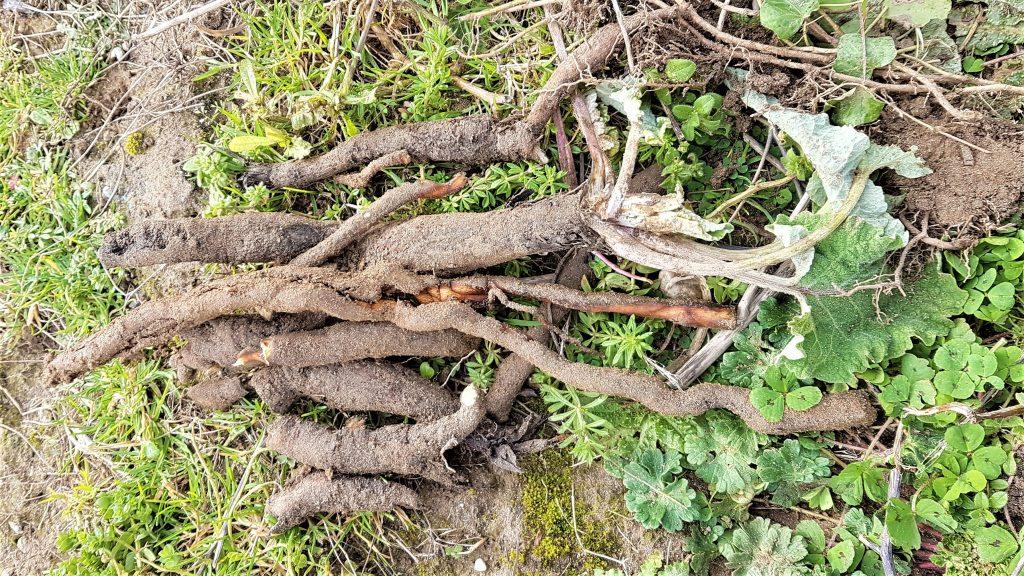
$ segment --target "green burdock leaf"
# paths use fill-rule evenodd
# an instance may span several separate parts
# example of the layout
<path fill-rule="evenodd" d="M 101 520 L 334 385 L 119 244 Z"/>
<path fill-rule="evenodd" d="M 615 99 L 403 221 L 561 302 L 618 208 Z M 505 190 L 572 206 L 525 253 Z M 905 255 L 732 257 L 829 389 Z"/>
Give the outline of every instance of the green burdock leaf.
<path fill-rule="evenodd" d="M 850 93 L 839 99 L 829 101 L 827 108 L 832 110 L 832 121 L 836 124 L 842 126 L 858 126 L 868 124 L 875 121 L 879 118 L 884 107 L 883 102 L 876 98 L 870 90 L 861 86 L 856 86 Z"/>
<path fill-rule="evenodd" d="M 1005 560 L 1017 552 L 1019 546 L 1015 537 L 1008 531 L 1000 526 L 989 526 L 978 530 L 975 534 L 975 538 L 978 548 L 978 556 L 982 561 L 993 563 Z"/>
<path fill-rule="evenodd" d="M 719 543 L 720 551 L 726 559 L 727 566 L 732 569 L 734 576 L 799 576 L 808 573 L 808 567 L 797 564 L 806 557 L 808 552 L 803 537 L 796 535 L 788 528 L 771 522 L 764 518 L 755 518 L 749 523 L 734 530 L 730 538 L 724 539 Z"/>
<path fill-rule="evenodd" d="M 871 76 L 874 69 L 888 65 L 895 59 L 896 51 L 894 39 L 888 36 L 878 37 L 864 37 L 854 33 L 843 34 L 839 39 L 834 67 L 838 73 L 867 78 Z"/>
<path fill-rule="evenodd" d="M 960 312 L 967 296 L 957 285 L 952 276 L 942 273 L 934 265 L 928 267 L 921 278 L 904 284 L 905 296 L 897 292 L 876 296 L 872 290 L 861 290 L 847 296 L 808 296 L 809 312 L 792 320 L 789 325 L 794 334 L 803 336 L 801 347 L 805 357 L 795 362 L 803 378 L 813 378 L 831 383 L 847 383 L 853 380 L 854 374 L 864 372 L 873 364 L 903 355 L 913 346 L 913 337 L 929 344 L 952 328 L 953 324 L 949 318 Z M 883 230 L 857 219 L 850 219 L 818 245 L 811 269 L 800 283 L 815 290 L 846 290 L 858 282 L 872 278 L 883 272 L 883 260 L 886 253 L 902 244 L 899 240 L 885 236 Z M 812 217 L 804 217 L 810 229 Z"/>
<path fill-rule="evenodd" d="M 696 521 L 702 518 L 702 507 L 697 499 L 696 491 L 689 488 L 687 479 L 675 477 L 681 470 L 679 454 L 674 451 L 663 453 L 655 448 L 638 452 L 636 459 L 625 464 L 621 469 L 621 477 L 626 488 L 626 507 L 632 512 L 639 523 L 648 529 L 662 528 L 671 532 L 682 530 L 683 523 Z"/>
<path fill-rule="evenodd" d="M 761 5 L 759 17 L 762 25 L 771 30 L 780 38 L 788 39 L 801 29 L 804 19 L 811 15 L 819 6 L 819 0 L 765 0 Z"/>
<path fill-rule="evenodd" d="M 917 520 L 908 502 L 902 499 L 892 499 L 887 505 L 885 517 L 885 525 L 888 529 L 893 544 L 909 552 L 921 546 L 921 539 L 917 524 Z"/>
<path fill-rule="evenodd" d="M 885 0 L 883 5 L 887 8 L 886 17 L 910 27 L 922 27 L 933 19 L 946 20 L 952 8 L 952 0 Z"/>

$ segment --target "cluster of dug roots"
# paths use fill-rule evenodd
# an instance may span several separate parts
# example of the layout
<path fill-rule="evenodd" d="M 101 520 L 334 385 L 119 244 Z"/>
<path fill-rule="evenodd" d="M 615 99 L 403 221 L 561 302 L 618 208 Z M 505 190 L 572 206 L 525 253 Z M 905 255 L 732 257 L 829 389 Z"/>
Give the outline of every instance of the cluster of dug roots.
<path fill-rule="evenodd" d="M 145 221 L 108 236 L 99 254 L 105 265 L 127 267 L 183 262 L 272 264 L 258 270 L 220 278 L 175 297 L 149 301 L 52 359 L 47 368 L 51 380 L 69 380 L 116 357 L 129 357 L 179 336 L 188 341 L 176 358 L 184 376 L 197 381 L 186 395 L 202 407 L 223 410 L 253 391 L 279 416 L 267 434 L 267 446 L 316 471 L 293 478 L 268 504 L 279 531 L 317 514 L 418 506 L 416 492 L 401 481 L 415 477 L 450 485 L 460 477 L 446 462 L 444 453 L 461 442 L 487 418 L 505 422 L 527 377 L 537 368 L 575 389 L 631 400 L 664 415 L 694 416 L 711 409 L 728 409 L 757 431 L 772 434 L 841 429 L 872 423 L 876 413 L 866 397 L 856 392 L 830 394 L 808 412 L 786 411 L 780 422 L 768 422 L 750 403 L 747 389 L 704 383 L 690 386 L 643 373 L 570 362 L 549 346 L 549 339 L 569 310 L 615 312 L 664 319 L 682 326 L 728 331 L 749 320 L 749 312 L 702 302 L 582 291 L 579 284 L 590 250 L 610 252 L 678 274 L 729 274 L 756 282 L 758 272 L 682 244 L 694 265 L 689 269 L 665 260 L 643 261 L 651 246 L 670 251 L 679 241 L 624 224 L 616 218 L 623 191 L 632 199 L 644 195 L 643 173 L 634 177 L 632 163 L 624 163 L 617 178 L 609 174 L 606 160 L 594 156 L 594 176 L 578 190 L 488 213 L 423 215 L 402 221 L 386 220 L 397 208 L 421 199 L 442 197 L 467 185 L 462 174 L 445 183 L 409 182 L 385 193 L 365 210 L 343 222 L 322 222 L 291 214 L 251 213 L 219 218 Z M 391 163 L 446 161 L 473 165 L 538 158 L 540 132 L 560 101 L 583 76 L 603 68 L 624 37 L 652 20 L 678 17 L 672 8 L 626 17 L 622 25 L 602 27 L 582 48 L 566 56 L 526 118 L 498 121 L 479 116 L 387 128 L 356 136 L 321 157 L 253 168 L 247 176 L 277 187 L 302 186 L 362 167 L 354 176 L 364 180 Z M 485 340 L 508 351 L 486 395 L 469 386 L 458 395 L 385 358 L 416 356 L 459 358 L 475 350 Z M 286 414 L 299 399 L 310 399 L 344 412 L 370 411 L 406 417 L 405 422 L 371 429 L 364 426 L 334 428 Z M 520 279 L 472 272 L 520 258 L 547 253 L 566 253 L 556 274 Z M 540 325 L 527 331 L 513 328 L 479 311 L 491 304 L 531 313 Z"/>

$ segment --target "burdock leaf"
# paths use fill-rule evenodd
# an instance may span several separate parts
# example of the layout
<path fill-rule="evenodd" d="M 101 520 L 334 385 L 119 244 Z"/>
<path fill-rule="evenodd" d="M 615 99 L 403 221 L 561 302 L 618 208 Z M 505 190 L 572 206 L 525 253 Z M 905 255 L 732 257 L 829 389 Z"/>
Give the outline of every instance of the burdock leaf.
<path fill-rule="evenodd" d="M 765 0 L 761 5 L 759 16 L 761 24 L 774 32 L 779 38 L 786 39 L 790 38 L 802 27 L 804 19 L 811 15 L 819 6 L 819 0 Z"/>
<path fill-rule="evenodd" d="M 870 90 L 861 86 L 856 86 L 851 92 L 842 98 L 830 101 L 828 105 L 832 110 L 832 119 L 835 124 L 842 126 L 858 126 L 871 123 L 879 118 L 884 107 L 883 102 L 876 98 Z"/>
<path fill-rule="evenodd" d="M 876 37 L 865 37 L 853 32 L 840 36 L 836 51 L 836 58 L 833 69 L 842 74 L 866 78 L 871 76 L 874 69 L 888 65 L 895 59 L 896 51 L 894 39 L 890 36 Z"/>
<path fill-rule="evenodd" d="M 887 9 L 885 17 L 910 27 L 922 27 L 933 19 L 946 20 L 952 8 L 952 0 L 885 0 L 884 5 Z"/>

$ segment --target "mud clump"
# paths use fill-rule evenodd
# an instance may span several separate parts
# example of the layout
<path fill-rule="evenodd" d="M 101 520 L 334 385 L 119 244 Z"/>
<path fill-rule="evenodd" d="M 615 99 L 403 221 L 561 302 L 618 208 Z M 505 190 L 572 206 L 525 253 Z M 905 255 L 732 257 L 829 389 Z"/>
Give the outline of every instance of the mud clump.
<path fill-rule="evenodd" d="M 944 126 L 933 119 L 925 121 L 990 152 L 980 152 L 913 122 L 898 120 L 886 123 L 879 135 L 886 144 L 899 144 L 906 148 L 916 145 L 918 154 L 934 172 L 926 177 L 911 180 L 893 176 L 888 192 L 906 196 L 904 210 L 909 214 L 919 213 L 928 215 L 930 224 L 967 232 L 986 233 L 1019 209 L 1019 202 L 1024 185 L 1024 136 L 1018 131 L 1009 131 L 997 124 L 985 127 L 962 125 Z"/>

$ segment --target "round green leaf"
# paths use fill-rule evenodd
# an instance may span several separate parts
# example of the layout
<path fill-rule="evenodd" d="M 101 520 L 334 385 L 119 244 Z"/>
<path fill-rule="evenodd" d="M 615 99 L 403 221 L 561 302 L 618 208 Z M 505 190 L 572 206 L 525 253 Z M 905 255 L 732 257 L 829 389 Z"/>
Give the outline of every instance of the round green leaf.
<path fill-rule="evenodd" d="M 895 59 L 896 51 L 894 39 L 890 36 L 876 37 L 863 37 L 856 33 L 847 33 L 840 37 L 836 49 L 837 53 L 834 68 L 838 73 L 861 77 L 870 77 L 874 69 L 888 65 Z"/>
<path fill-rule="evenodd" d="M 831 567 L 836 571 L 840 573 L 845 573 L 852 567 L 855 556 L 855 547 L 853 541 L 849 540 L 844 540 L 828 550 L 827 555 L 827 559 Z"/>
<path fill-rule="evenodd" d="M 665 74 L 670 81 L 677 82 L 686 82 L 691 79 L 696 71 L 696 65 L 692 60 L 686 59 L 671 59 L 666 62 Z"/>
<path fill-rule="evenodd" d="M 978 550 L 978 557 L 985 562 L 1000 562 L 1010 557 L 1017 552 L 1019 546 L 1013 535 L 1008 531 L 1000 526 L 989 526 L 978 530 L 975 534 Z"/>
<path fill-rule="evenodd" d="M 817 405 L 821 401 L 823 396 L 821 391 L 817 387 L 811 386 L 802 386 L 786 394 L 785 401 L 786 406 L 797 411 L 805 411 Z"/>
<path fill-rule="evenodd" d="M 972 423 L 965 423 L 956 426 L 952 426 L 946 429 L 944 438 L 950 447 L 958 451 L 965 452 L 972 451 L 979 447 L 984 439 L 984 429 L 980 424 Z"/>
<path fill-rule="evenodd" d="M 1001 475 L 1003 463 L 1006 461 L 1007 456 L 1004 450 L 997 446 L 986 446 L 975 451 L 971 460 L 973 467 L 985 475 L 986 479 L 993 480 L 997 478 Z"/>
<path fill-rule="evenodd" d="M 750 401 L 768 422 L 778 422 L 782 420 L 785 407 L 785 402 L 783 394 L 768 387 L 761 387 L 750 392 Z"/>

